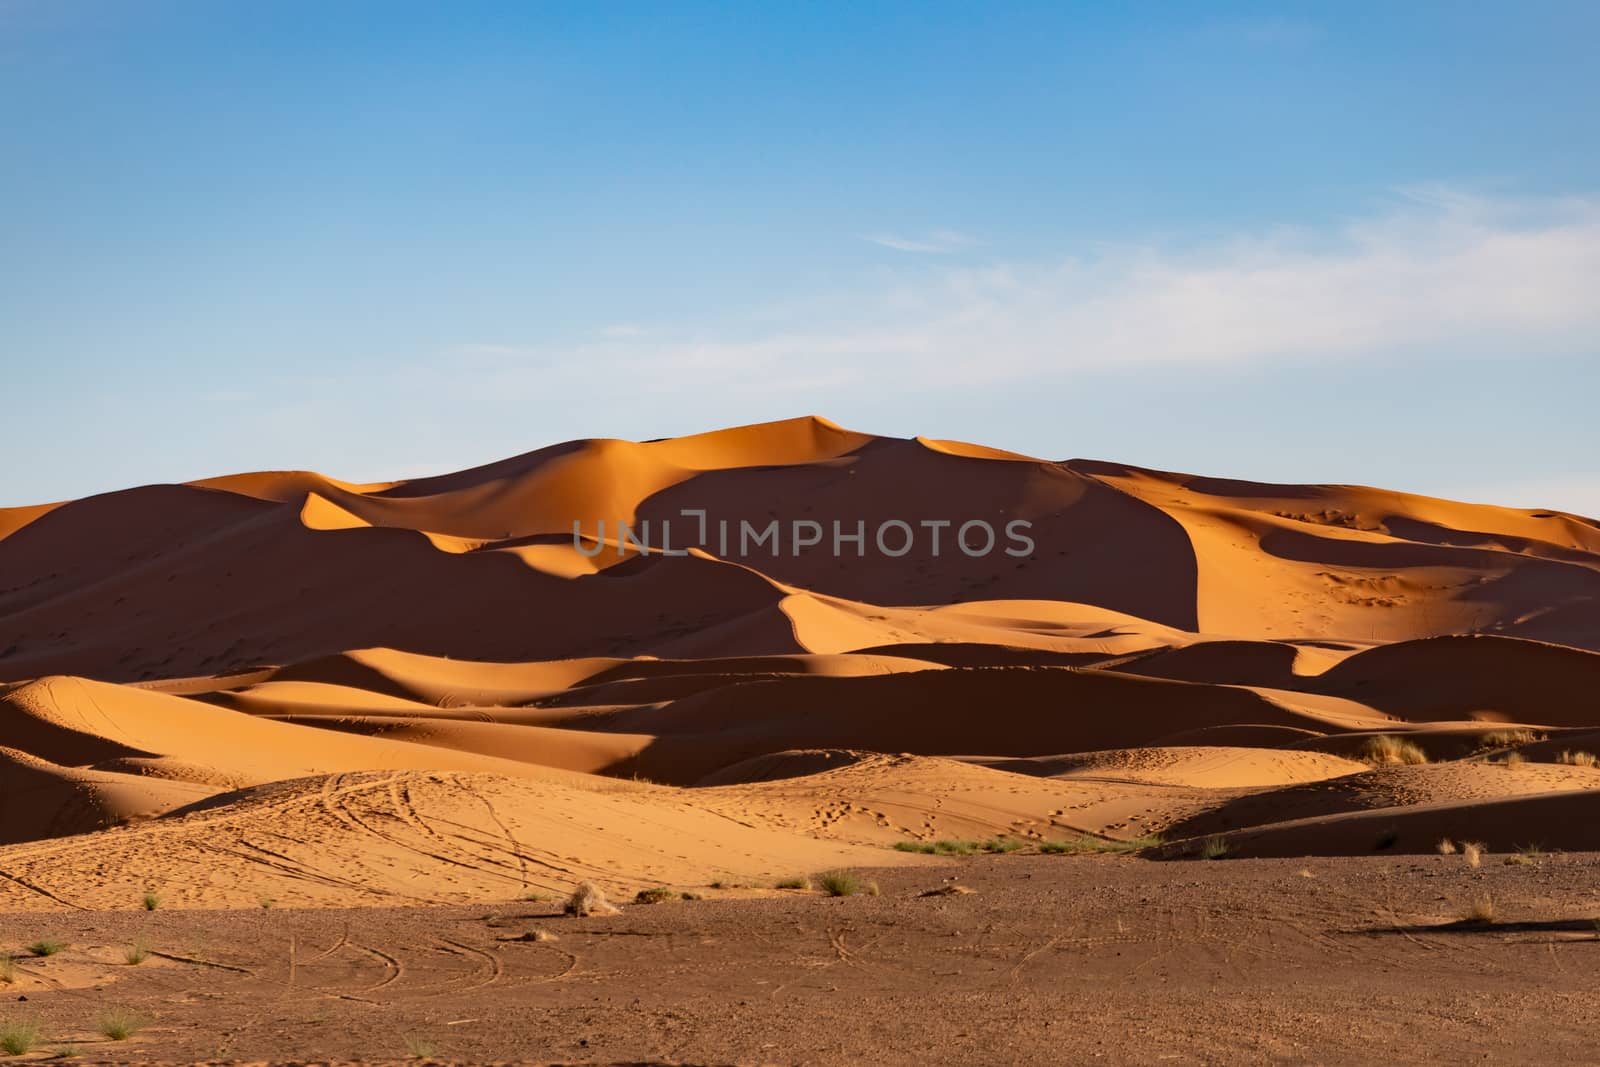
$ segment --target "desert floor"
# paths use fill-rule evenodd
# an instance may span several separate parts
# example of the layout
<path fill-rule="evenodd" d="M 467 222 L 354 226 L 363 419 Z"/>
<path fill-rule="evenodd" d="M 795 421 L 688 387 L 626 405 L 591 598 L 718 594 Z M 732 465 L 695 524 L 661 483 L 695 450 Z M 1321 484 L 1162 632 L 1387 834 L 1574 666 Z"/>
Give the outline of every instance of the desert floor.
<path fill-rule="evenodd" d="M 1157 861 L 1122 857 L 1008 855 L 955 858 L 937 865 L 858 870 L 880 896 L 686 886 L 706 899 L 625 905 L 615 917 L 567 918 L 556 900 L 471 907 L 37 912 L 5 916 L 3 934 L 19 954 L 2 1018 L 40 1023 L 42 1056 L 70 1046 L 81 1058 L 114 1062 L 452 1059 L 568 1063 L 1211 1063 L 1580 1062 L 1592 1056 L 1600 1002 L 1592 980 L 1600 961 L 1600 855 L 1569 853 L 1510 863 L 1491 853 L 1474 869 L 1460 855 Z M 102 1016 L 119 1008 L 149 1021 L 135 1036 L 114 1044 L 96 1032 Z M 69 945 L 49 958 L 30 958 L 22 946 L 41 938 Z M 1492 922 L 1462 920 L 1483 897 L 1494 902 Z M 125 962 L 136 942 L 152 953 L 142 964 Z M 956 884 L 971 893 L 926 894 Z"/>

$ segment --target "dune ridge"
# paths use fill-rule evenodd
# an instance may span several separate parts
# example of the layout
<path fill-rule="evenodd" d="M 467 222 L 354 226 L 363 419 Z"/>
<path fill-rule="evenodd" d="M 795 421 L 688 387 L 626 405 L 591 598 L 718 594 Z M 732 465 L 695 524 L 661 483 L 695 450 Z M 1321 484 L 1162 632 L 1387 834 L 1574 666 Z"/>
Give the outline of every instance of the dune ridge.
<path fill-rule="evenodd" d="M 1257 484 L 1084 460 L 1051 461 L 956 441 L 874 437 L 813 416 L 656 441 L 584 439 L 440 477 L 362 484 L 302 471 L 257 472 L 0 511 L 0 859 L 16 907 L 109 906 L 146 871 L 137 856 L 157 844 L 197 881 L 183 904 L 235 906 L 256 890 L 314 905 L 458 899 L 591 877 L 617 888 L 715 874 L 754 880 L 831 862 L 920 862 L 885 846 L 935 835 L 1008 835 L 1029 844 L 1082 834 L 1128 839 L 1228 837 L 1238 855 L 1357 850 L 1379 818 L 1403 828 L 1385 847 L 1423 851 L 1434 832 L 1512 839 L 1535 817 L 1546 847 L 1592 847 L 1586 816 L 1600 773 L 1567 753 L 1600 746 L 1600 523 L 1572 514 L 1451 502 L 1362 486 Z M 967 553 L 954 531 L 975 520 L 998 532 L 1025 522 L 1032 551 Z M 1368 749 L 1383 734 L 1411 740 L 1428 764 L 1374 767 Z M 817 528 L 819 547 L 739 542 L 740 529 L 796 531 Z M 905 553 L 887 553 L 873 533 L 899 521 L 914 535 Z M 129 870 L 116 874 L 96 853 L 113 846 Z M 291 827 L 275 846 L 267 815 Z"/>

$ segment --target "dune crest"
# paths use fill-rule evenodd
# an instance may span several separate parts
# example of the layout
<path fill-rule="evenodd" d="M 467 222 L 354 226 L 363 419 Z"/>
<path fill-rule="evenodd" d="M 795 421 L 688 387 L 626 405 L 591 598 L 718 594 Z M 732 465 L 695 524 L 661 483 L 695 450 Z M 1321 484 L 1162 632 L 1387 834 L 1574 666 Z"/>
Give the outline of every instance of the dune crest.
<path fill-rule="evenodd" d="M 831 863 L 923 862 L 885 846 L 940 836 L 1007 836 L 1024 847 L 1085 834 L 1117 839 L 1228 837 L 1238 854 L 1357 851 L 1377 819 L 1392 817 L 1402 851 L 1469 823 L 1511 837 L 1515 818 L 1551 816 L 1546 847 L 1590 847 L 1600 715 L 1600 524 L 1574 515 L 1444 501 L 1361 486 L 1256 484 L 1083 460 L 1051 461 L 939 438 L 883 438 L 807 417 L 655 441 L 588 438 L 437 477 L 362 485 L 300 470 L 241 474 L 0 512 L 0 863 L 26 880 L 2 887 L 16 907 L 103 906 L 143 878 L 149 851 L 214 871 L 182 903 L 233 907 L 264 883 L 278 899 L 320 904 L 465 900 L 589 879 L 614 891 L 675 878 L 766 878 Z"/>

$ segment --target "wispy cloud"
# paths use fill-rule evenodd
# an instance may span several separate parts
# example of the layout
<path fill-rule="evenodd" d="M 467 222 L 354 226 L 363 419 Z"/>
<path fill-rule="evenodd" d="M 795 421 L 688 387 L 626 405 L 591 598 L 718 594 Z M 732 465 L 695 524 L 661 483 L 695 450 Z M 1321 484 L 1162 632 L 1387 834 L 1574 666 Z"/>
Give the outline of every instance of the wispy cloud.
<path fill-rule="evenodd" d="M 864 239 L 872 243 L 903 252 L 931 254 L 946 254 L 975 243 L 971 237 L 952 231 L 944 230 L 934 232 L 923 237 L 914 239 L 888 234 L 865 235 Z"/>
<path fill-rule="evenodd" d="M 805 321 L 771 322 L 760 332 L 708 325 L 692 337 L 610 338 L 569 355 L 600 358 L 669 387 L 676 377 L 715 371 L 729 384 L 855 380 L 925 388 L 1157 365 L 1241 365 L 1271 361 L 1395 359 L 1422 353 L 1464 356 L 1566 354 L 1594 349 L 1600 329 L 1600 203 L 1584 199 L 1521 201 L 1481 198 L 1440 186 L 1405 190 L 1387 210 L 1324 229 L 1281 228 L 1183 246 L 1157 243 L 1099 247 L 1051 260 L 917 271 L 809 314 Z"/>

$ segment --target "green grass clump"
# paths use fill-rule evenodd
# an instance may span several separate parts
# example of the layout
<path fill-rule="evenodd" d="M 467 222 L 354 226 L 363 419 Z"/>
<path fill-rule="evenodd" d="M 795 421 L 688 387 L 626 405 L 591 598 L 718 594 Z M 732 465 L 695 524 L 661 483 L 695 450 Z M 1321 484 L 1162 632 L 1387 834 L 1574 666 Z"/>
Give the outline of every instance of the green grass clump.
<path fill-rule="evenodd" d="M 1201 848 L 1200 854 L 1203 859 L 1214 860 L 1225 858 L 1230 852 L 1230 846 L 1224 839 L 1218 836 L 1214 836 L 1207 839 Z"/>
<path fill-rule="evenodd" d="M 993 854 L 1002 854 L 1017 851 L 1025 846 L 1022 842 L 1012 839 L 997 836 L 984 841 L 979 846 L 983 852 Z"/>
<path fill-rule="evenodd" d="M 124 954 L 126 961 L 129 965 L 139 965 L 150 955 L 150 951 L 142 935 L 131 945 L 126 949 Z"/>
<path fill-rule="evenodd" d="M 780 881 L 775 884 L 775 888 L 780 889 L 784 889 L 805 890 L 810 888 L 810 882 L 807 878 L 801 877 L 792 877 Z"/>
<path fill-rule="evenodd" d="M 135 1035 L 147 1025 L 147 1020 L 127 1009 L 115 1008 L 102 1015 L 98 1027 L 100 1033 L 111 1041 L 125 1040 Z"/>
<path fill-rule="evenodd" d="M 978 853 L 1001 854 L 1016 851 L 1026 846 L 1023 842 L 1001 836 L 996 836 L 983 841 L 966 839 L 942 839 L 934 841 L 897 841 L 892 846 L 896 851 L 933 855 L 973 855 Z"/>
<path fill-rule="evenodd" d="M 161 897 L 152 891 L 144 893 L 142 897 L 142 904 L 145 910 L 152 911 L 157 910 L 161 904 Z"/>
<path fill-rule="evenodd" d="M 1041 854 L 1111 854 L 1135 852 L 1163 844 L 1163 838 L 1158 834 L 1150 834 L 1138 838 L 1125 840 L 1101 838 L 1084 834 L 1074 839 L 1042 842 L 1039 847 Z"/>
<path fill-rule="evenodd" d="M 66 943 L 52 939 L 40 939 L 26 946 L 29 952 L 35 957 L 46 957 L 59 953 L 67 947 Z"/>
<path fill-rule="evenodd" d="M 30 1021 L 8 1021 L 0 1024 L 0 1047 L 9 1055 L 23 1055 L 32 1050 L 40 1035 L 38 1023 Z"/>
<path fill-rule="evenodd" d="M 1388 735 L 1380 735 L 1366 739 L 1360 751 L 1360 758 L 1365 762 L 1376 765 L 1390 765 L 1405 764 L 1409 765 L 1426 764 L 1428 759 L 1424 751 L 1413 742 Z"/>
<path fill-rule="evenodd" d="M 815 883 L 820 890 L 830 897 L 841 897 L 853 895 L 861 890 L 861 884 L 858 878 L 848 872 L 842 871 L 829 871 L 816 876 Z"/>

